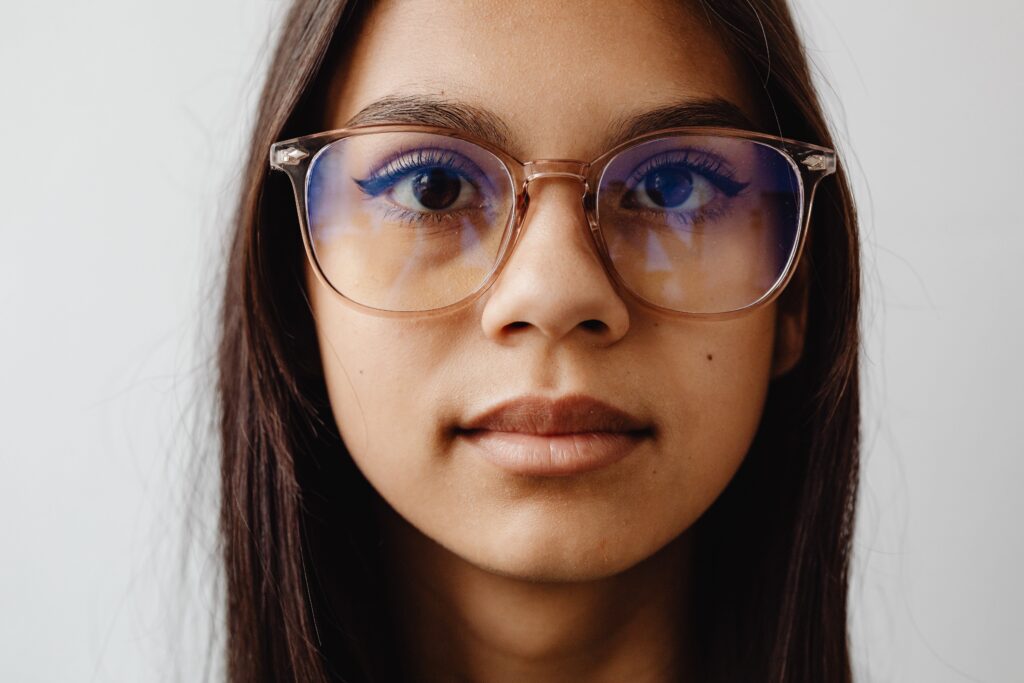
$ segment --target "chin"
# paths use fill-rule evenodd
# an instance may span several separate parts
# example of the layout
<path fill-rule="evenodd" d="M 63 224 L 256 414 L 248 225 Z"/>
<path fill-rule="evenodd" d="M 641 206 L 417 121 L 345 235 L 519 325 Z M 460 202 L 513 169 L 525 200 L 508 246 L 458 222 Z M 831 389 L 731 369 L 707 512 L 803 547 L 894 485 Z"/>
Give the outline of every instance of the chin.
<path fill-rule="evenodd" d="M 639 562 L 623 558 L 595 558 L 586 554 L 578 557 L 563 552 L 556 556 L 537 554 L 527 554 L 503 555 L 499 557 L 463 557 L 479 568 L 493 574 L 520 581 L 539 583 L 572 583 L 594 581 L 609 578 L 627 570 Z"/>
<path fill-rule="evenodd" d="M 642 534 L 633 529 L 620 527 L 610 534 L 608 525 L 592 523 L 598 520 L 581 520 L 577 523 L 563 514 L 560 519 L 549 519 L 545 524 L 532 520 L 516 520 L 486 535 L 487 542 L 468 543 L 461 547 L 449 547 L 465 560 L 488 572 L 520 580 L 538 582 L 578 582 L 604 579 L 626 571 L 656 553 L 678 534 L 670 533 L 656 535 L 648 525 Z"/>

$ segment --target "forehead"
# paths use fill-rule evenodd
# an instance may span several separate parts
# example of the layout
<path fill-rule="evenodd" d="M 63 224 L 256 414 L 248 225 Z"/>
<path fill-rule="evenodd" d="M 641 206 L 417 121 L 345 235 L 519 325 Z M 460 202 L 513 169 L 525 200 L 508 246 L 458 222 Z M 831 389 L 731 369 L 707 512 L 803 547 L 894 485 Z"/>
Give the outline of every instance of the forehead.
<path fill-rule="evenodd" d="M 373 4 L 351 36 L 332 80 L 326 120 L 333 129 L 365 121 L 363 114 L 383 101 L 422 98 L 488 112 L 506 150 L 523 158 L 558 157 L 591 158 L 601 153 L 609 138 L 639 117 L 694 102 L 714 101 L 734 105 L 738 113 L 755 120 L 755 107 L 740 69 L 714 34 L 704 13 L 679 3 L 649 0 L 592 1 L 586 0 L 445 0 L 385 0 Z M 415 121 L 414 108 L 399 114 L 392 108 L 387 119 Z M 688 125 L 688 120 L 671 120 L 672 125 Z"/>

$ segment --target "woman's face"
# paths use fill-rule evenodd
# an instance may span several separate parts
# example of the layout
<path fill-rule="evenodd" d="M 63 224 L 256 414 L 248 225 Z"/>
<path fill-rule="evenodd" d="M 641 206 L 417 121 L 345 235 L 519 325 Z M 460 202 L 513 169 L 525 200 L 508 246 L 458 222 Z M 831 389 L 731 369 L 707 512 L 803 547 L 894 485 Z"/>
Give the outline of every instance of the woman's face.
<path fill-rule="evenodd" d="M 770 377 L 792 363 L 799 350 L 799 322 L 779 317 L 775 304 L 723 322 L 670 317 L 645 308 L 611 283 L 588 236 L 578 182 L 548 178 L 533 184 L 522 236 L 499 278 L 481 297 L 454 312 L 428 317 L 381 317 L 348 307 L 309 272 L 307 277 L 333 413 L 353 459 L 381 496 L 417 530 L 472 565 L 505 575 L 540 580 L 577 580 L 609 576 L 650 556 L 692 525 L 726 486 L 748 450 L 760 418 Z M 709 30 L 706 17 L 663 2 L 503 1 L 385 0 L 371 8 L 335 77 L 328 113 L 330 127 L 343 127 L 358 113 L 381 99 L 419 97 L 485 110 L 508 131 L 507 151 L 521 159 L 563 158 L 589 160 L 601 154 L 612 129 L 635 116 L 696 100 L 725 99 L 756 121 L 755 105 L 737 67 Z M 414 106 L 392 120 L 415 120 Z"/>

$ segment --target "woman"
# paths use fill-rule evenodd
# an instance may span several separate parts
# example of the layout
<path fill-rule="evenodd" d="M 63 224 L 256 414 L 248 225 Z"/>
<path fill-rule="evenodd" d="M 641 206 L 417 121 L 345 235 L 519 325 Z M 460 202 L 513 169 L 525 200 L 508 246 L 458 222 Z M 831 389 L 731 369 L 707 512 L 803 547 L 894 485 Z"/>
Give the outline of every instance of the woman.
<path fill-rule="evenodd" d="M 682 681 L 687 680 L 849 681 L 845 595 L 858 465 L 858 271 L 855 215 L 843 173 L 834 171 L 831 142 L 788 9 L 782 0 L 693 2 L 338 2 L 298 0 L 287 18 L 259 109 L 227 274 L 221 345 L 222 525 L 228 584 L 228 659 L 230 680 Z"/>

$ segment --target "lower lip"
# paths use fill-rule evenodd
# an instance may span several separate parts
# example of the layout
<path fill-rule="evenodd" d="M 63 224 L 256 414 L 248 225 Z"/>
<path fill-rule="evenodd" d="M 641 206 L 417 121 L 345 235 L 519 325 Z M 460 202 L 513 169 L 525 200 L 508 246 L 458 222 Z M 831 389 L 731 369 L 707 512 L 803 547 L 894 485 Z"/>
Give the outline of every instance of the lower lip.
<path fill-rule="evenodd" d="M 493 464 L 510 473 L 527 476 L 572 476 L 610 466 L 628 456 L 645 437 L 644 433 L 626 432 L 596 432 L 553 435 L 541 435 L 483 430 L 462 433 L 466 440 L 478 447 L 483 456 Z"/>

